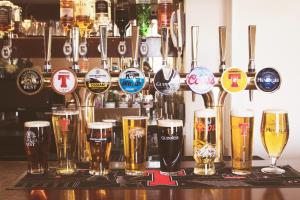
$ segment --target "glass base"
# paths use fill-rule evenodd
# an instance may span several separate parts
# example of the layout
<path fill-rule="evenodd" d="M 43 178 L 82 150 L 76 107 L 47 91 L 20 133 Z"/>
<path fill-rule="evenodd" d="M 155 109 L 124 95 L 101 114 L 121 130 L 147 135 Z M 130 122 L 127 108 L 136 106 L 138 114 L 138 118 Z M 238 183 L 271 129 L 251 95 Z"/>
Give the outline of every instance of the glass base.
<path fill-rule="evenodd" d="M 56 172 L 57 174 L 62 175 L 71 175 L 75 173 L 75 169 L 69 169 L 71 168 L 67 169 L 57 169 Z"/>
<path fill-rule="evenodd" d="M 98 176 L 105 176 L 109 174 L 110 170 L 108 169 L 102 169 L 100 170 L 89 170 L 89 174 L 91 175 Z"/>
<path fill-rule="evenodd" d="M 251 171 L 243 170 L 232 169 L 232 172 L 233 174 L 242 176 L 251 174 Z"/>
<path fill-rule="evenodd" d="M 285 170 L 277 167 L 265 167 L 267 168 L 263 168 L 262 167 L 261 172 L 268 174 L 281 174 L 285 173 Z"/>
<path fill-rule="evenodd" d="M 172 176 L 179 175 L 177 174 L 181 171 L 169 172 L 160 171 L 160 174 L 167 176 Z"/>
<path fill-rule="evenodd" d="M 144 172 L 142 171 L 130 170 L 126 170 L 125 168 L 125 174 L 131 176 L 143 176 Z"/>
<path fill-rule="evenodd" d="M 194 174 L 199 175 L 214 175 L 216 172 L 215 167 L 207 164 L 205 164 L 200 167 L 199 165 L 194 168 Z"/>
<path fill-rule="evenodd" d="M 27 172 L 28 174 L 37 175 L 41 175 L 46 174 L 47 170 L 43 169 L 28 169 Z"/>

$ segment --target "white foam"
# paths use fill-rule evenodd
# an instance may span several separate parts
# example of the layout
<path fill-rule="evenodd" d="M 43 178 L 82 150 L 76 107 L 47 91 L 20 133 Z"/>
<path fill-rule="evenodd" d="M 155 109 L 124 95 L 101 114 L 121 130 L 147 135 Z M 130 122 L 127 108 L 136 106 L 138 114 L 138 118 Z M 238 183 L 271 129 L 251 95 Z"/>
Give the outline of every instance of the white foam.
<path fill-rule="evenodd" d="M 75 110 L 59 110 L 57 111 L 53 111 L 53 115 L 63 116 L 74 115 L 78 115 L 79 113 L 79 111 Z"/>
<path fill-rule="evenodd" d="M 158 126 L 161 127 L 182 127 L 183 125 L 183 121 L 181 120 L 171 120 L 167 119 L 165 120 L 158 120 Z"/>
<path fill-rule="evenodd" d="M 38 128 L 42 127 L 45 127 L 50 126 L 50 122 L 46 121 L 28 121 L 30 122 L 25 122 L 24 125 L 25 127 L 29 128 L 40 127 Z"/>
<path fill-rule="evenodd" d="M 105 119 L 101 121 L 111 123 L 116 123 L 118 121 L 114 119 Z"/>
<path fill-rule="evenodd" d="M 267 109 L 263 111 L 264 113 L 277 114 L 286 114 L 289 112 L 287 110 L 277 109 Z"/>
<path fill-rule="evenodd" d="M 146 119 L 147 121 L 148 117 L 144 116 L 123 116 L 122 119 L 125 120 L 123 119 L 132 120 L 145 120 Z"/>
<path fill-rule="evenodd" d="M 233 109 L 231 112 L 231 116 L 238 117 L 254 117 L 254 111 L 249 109 Z"/>
<path fill-rule="evenodd" d="M 212 109 L 201 109 L 203 110 L 199 110 L 195 111 L 195 115 L 196 117 L 207 118 L 216 117 L 217 115 L 216 110 Z"/>
<path fill-rule="evenodd" d="M 113 127 L 112 123 L 104 122 L 91 122 L 93 123 L 88 123 L 88 128 L 91 129 L 106 129 L 111 128 Z"/>

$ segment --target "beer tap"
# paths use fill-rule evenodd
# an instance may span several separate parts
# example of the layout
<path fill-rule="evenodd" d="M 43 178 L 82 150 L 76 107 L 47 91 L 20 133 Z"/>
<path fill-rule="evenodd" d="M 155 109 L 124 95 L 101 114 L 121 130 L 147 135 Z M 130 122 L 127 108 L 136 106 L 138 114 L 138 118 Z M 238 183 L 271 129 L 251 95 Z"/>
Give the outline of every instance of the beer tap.
<path fill-rule="evenodd" d="M 106 70 L 110 71 L 109 62 L 108 64 L 107 55 L 107 26 L 100 25 L 99 28 L 100 42 L 99 47 L 101 54 L 101 68 L 105 69 Z"/>
<path fill-rule="evenodd" d="M 12 55 L 12 34 L 10 31 L 7 36 L 8 36 L 6 43 L 6 45 L 4 45 L 1 51 L 2 58 L 9 61 L 9 63 Z"/>
<path fill-rule="evenodd" d="M 44 48 L 45 58 L 44 69 L 44 73 L 50 73 L 52 69 L 51 63 L 50 62 L 52 51 L 52 34 L 53 28 L 49 23 L 47 27 L 46 25 L 44 36 Z"/>
<path fill-rule="evenodd" d="M 79 54 L 82 59 L 86 61 L 88 60 L 87 57 L 88 50 L 87 41 L 87 33 L 85 32 L 79 44 Z"/>
<path fill-rule="evenodd" d="M 199 36 L 199 26 L 192 26 L 191 32 L 192 36 L 191 34 L 192 40 L 192 57 L 191 70 L 192 70 L 199 65 L 197 63 L 198 57 L 198 50 L 199 38 L 198 40 Z M 194 103 L 196 96 L 196 94 L 194 93 L 192 93 L 192 100 Z"/>
<path fill-rule="evenodd" d="M 219 72 L 222 73 L 226 70 L 226 47 L 225 49 L 226 45 L 226 27 L 224 26 L 220 26 L 219 29 L 219 36 L 220 52 L 220 61 Z"/>
<path fill-rule="evenodd" d="M 79 49 L 80 35 L 80 31 L 79 27 L 73 27 L 72 30 L 72 53 L 73 57 L 71 58 L 73 58 L 72 63 L 72 69 L 77 73 L 81 72 L 80 71 L 79 60 Z"/>
<path fill-rule="evenodd" d="M 71 62 L 72 50 L 72 44 L 71 40 L 72 36 L 72 31 L 69 31 L 67 37 L 67 38 L 63 46 L 63 52 L 66 58 L 69 62 Z"/>
<path fill-rule="evenodd" d="M 248 72 L 251 73 L 255 73 L 255 54 L 256 36 L 256 27 L 255 25 L 251 25 L 248 27 L 248 31 L 249 47 L 249 57 Z M 249 89 L 249 100 L 252 101 L 253 99 L 253 90 L 251 89 Z"/>

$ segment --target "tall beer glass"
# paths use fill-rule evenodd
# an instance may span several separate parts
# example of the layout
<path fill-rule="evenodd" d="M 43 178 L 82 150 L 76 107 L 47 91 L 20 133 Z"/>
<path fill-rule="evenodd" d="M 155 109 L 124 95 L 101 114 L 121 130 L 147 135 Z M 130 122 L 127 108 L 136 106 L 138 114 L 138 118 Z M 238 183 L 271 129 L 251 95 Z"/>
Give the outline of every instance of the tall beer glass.
<path fill-rule="evenodd" d="M 251 110 L 233 110 L 231 113 L 231 129 L 232 151 L 232 173 L 239 175 L 246 175 L 251 173 L 252 167 L 252 159 L 253 139 L 254 117 L 254 112 Z"/>
<path fill-rule="evenodd" d="M 180 164 L 183 145 L 183 121 L 181 120 L 158 120 L 158 148 L 160 159 L 160 166 L 161 172 L 171 175 L 172 174 L 176 174 L 179 170 L 180 172 Z"/>
<path fill-rule="evenodd" d="M 110 156 L 112 144 L 112 127 L 113 127 L 112 123 L 99 122 L 95 122 L 93 123 L 89 123 L 88 126 L 88 136 L 90 144 L 90 147 L 92 159 L 90 164 L 90 168 L 89 173 L 92 175 L 99 175 L 103 176 L 108 174 L 109 172 L 109 166 Z"/>
<path fill-rule="evenodd" d="M 58 109 L 53 112 L 52 116 L 52 120 L 55 139 L 56 144 L 58 164 L 57 171 L 58 174 L 63 174 L 67 175 L 75 173 L 76 168 L 76 164 L 75 164 L 78 129 L 79 117 L 79 111 L 72 109 Z"/>
<path fill-rule="evenodd" d="M 28 162 L 28 168 L 27 172 L 30 174 L 43 174 L 47 172 L 48 168 L 48 155 L 50 143 L 50 122 L 46 121 L 31 121 L 29 122 L 25 122 L 24 127 L 24 140 L 25 152 L 27 156 Z"/>
<path fill-rule="evenodd" d="M 124 116 L 123 119 L 123 135 L 124 145 L 125 167 L 125 173 L 128 175 L 138 176 L 143 175 L 143 171 L 145 170 L 146 166 L 147 139 L 147 124 L 148 118 L 140 116 Z"/>
<path fill-rule="evenodd" d="M 194 158 L 196 162 L 194 170 L 194 173 L 200 175 L 211 175 L 215 174 L 215 169 L 214 162 L 216 155 L 216 111 L 213 109 L 204 109 L 195 112 L 194 123 L 194 138 L 193 142 Z"/>
<path fill-rule="evenodd" d="M 274 174 L 281 174 L 285 172 L 285 170 L 280 168 L 276 167 L 276 162 L 277 160 L 280 156 L 287 143 L 289 136 L 289 129 L 288 114 L 286 111 L 282 110 L 278 110 L 272 109 L 274 110 L 267 110 L 263 111 L 261 126 L 261 135 L 264 147 L 268 154 L 271 159 L 271 163 L 270 167 L 264 168 L 261 171 L 265 173 Z"/>

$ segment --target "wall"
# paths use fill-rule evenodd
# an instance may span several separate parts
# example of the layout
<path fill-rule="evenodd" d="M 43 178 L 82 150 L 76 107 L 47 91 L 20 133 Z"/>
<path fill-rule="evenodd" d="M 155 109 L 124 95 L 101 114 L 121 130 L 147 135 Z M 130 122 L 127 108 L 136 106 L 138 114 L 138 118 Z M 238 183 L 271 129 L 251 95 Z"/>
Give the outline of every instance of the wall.
<path fill-rule="evenodd" d="M 249 24 L 257 25 L 256 64 L 258 69 L 271 66 L 276 68 L 280 71 L 283 78 L 283 82 L 280 90 L 273 94 L 266 94 L 256 91 L 254 94 L 254 101 L 249 103 L 248 91 L 243 92 L 232 96 L 232 107 L 251 108 L 255 110 L 255 121 L 254 154 L 264 157 L 268 157 L 262 145 L 259 130 L 262 110 L 268 108 L 281 108 L 289 111 L 290 131 L 290 137 L 286 148 L 283 154 L 284 157 L 299 157 L 300 127 L 296 124 L 300 122 L 296 115 L 300 110 L 297 104 L 300 100 L 300 96 L 296 94 L 298 90 L 297 77 L 300 72 L 299 66 L 300 42 L 300 27 L 299 22 L 300 14 L 299 9 L 300 5 L 300 1 L 296 0 L 263 0 L 216 0 L 212 1 L 202 0 L 186 0 L 187 26 L 187 45 L 185 66 L 190 66 L 190 57 L 191 53 L 190 48 L 190 25 L 200 25 L 200 44 L 199 57 L 200 65 L 206 66 L 215 71 L 217 70 L 219 56 L 218 51 L 218 35 L 217 28 L 221 25 L 228 25 L 228 65 L 233 66 L 240 67 L 247 71 L 248 59 L 248 33 L 247 28 Z M 199 96 L 196 103 L 191 103 L 191 94 L 186 93 L 187 117 L 188 121 L 186 125 L 187 135 L 187 141 L 191 142 L 192 138 L 193 117 L 191 113 L 196 109 L 203 107 Z M 229 146 L 229 128 L 227 125 L 225 136 L 227 140 L 227 149 Z M 186 146 L 186 152 L 191 155 L 190 144 Z M 189 67 L 185 68 L 188 72 Z"/>

